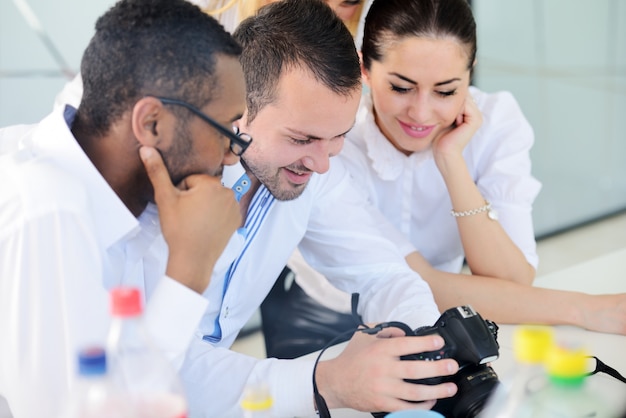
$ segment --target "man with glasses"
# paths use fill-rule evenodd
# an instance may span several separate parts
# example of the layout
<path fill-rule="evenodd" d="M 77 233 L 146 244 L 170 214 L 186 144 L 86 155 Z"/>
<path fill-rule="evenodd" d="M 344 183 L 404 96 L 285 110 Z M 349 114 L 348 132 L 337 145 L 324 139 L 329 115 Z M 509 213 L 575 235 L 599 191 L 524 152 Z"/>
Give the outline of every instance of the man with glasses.
<path fill-rule="evenodd" d="M 54 112 L 36 125 L 8 127 L 0 131 L 3 146 L 0 161 L 0 394 L 6 398 L 15 417 L 60 417 L 70 389 L 77 350 L 89 344 L 103 344 L 108 325 L 108 289 L 119 285 L 140 287 L 148 301 L 147 317 L 157 342 L 180 362 L 208 302 L 201 295 L 207 287 L 218 259 L 242 221 L 233 191 L 219 184 L 224 165 L 236 164 L 252 138 L 232 132 L 233 122 L 240 118 L 245 108 L 245 85 L 239 58 L 242 49 L 218 23 L 191 3 L 181 0 L 122 0 L 97 20 L 95 33 L 82 57 L 81 70 L 85 91 L 78 111 L 70 106 Z"/>
<path fill-rule="evenodd" d="M 184 107 L 210 125 L 215 129 L 228 138 L 230 145 L 230 149 L 233 154 L 240 157 L 251 143 L 252 137 L 247 134 L 239 132 L 237 126 L 230 130 L 219 123 L 196 107 L 188 103 L 180 100 L 162 97 L 156 97 L 163 105 L 175 105 Z"/>
<path fill-rule="evenodd" d="M 225 251 L 205 293 L 210 305 L 199 327 L 199 338 L 193 340 L 181 372 L 190 398 L 192 416 L 226 417 L 226 411 L 237 408 L 238 399 L 246 385 L 263 382 L 269 386 L 274 400 L 274 416 L 314 416 L 316 408 L 323 413 L 322 397 L 329 408 L 349 407 L 366 411 L 388 411 L 415 407 L 410 401 L 427 401 L 418 405 L 428 409 L 435 399 L 450 396 L 457 390 L 453 383 L 430 386 L 410 384 L 403 380 L 453 374 L 459 366 L 451 359 L 429 362 L 400 361 L 399 356 L 442 348 L 443 340 L 434 336 L 426 337 L 383 338 L 357 333 L 339 358 L 319 363 L 314 373 L 314 360 L 254 359 L 228 350 L 243 326 L 264 300 L 297 245 L 309 263 L 345 292 L 361 294 L 358 312 L 366 322 L 402 321 L 414 328 L 435 323 L 439 314 L 427 284 L 408 267 L 396 245 L 381 235 L 377 220 L 383 220 L 357 191 L 340 162 L 330 158 L 341 151 L 345 135 L 354 123 L 361 92 L 359 61 L 351 35 L 342 23 L 324 3 L 316 0 L 284 0 L 265 7 L 255 16 L 242 22 L 233 35 L 243 46 L 241 61 L 246 78 L 247 100 L 246 111 L 237 125 L 254 139 L 240 161 L 250 182 L 250 190 L 239 200 L 244 226 L 238 231 L 239 241 Z M 238 178 L 238 166 L 225 167 L 224 177 Z M 314 399 L 313 376 L 321 396 Z"/>

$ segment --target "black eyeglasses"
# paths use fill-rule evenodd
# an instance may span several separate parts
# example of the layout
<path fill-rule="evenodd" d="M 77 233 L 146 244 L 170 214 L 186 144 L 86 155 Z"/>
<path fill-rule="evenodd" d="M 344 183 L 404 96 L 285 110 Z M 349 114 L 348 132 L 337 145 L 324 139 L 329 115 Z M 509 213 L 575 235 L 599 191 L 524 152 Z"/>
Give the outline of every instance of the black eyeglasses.
<path fill-rule="evenodd" d="M 229 138 L 230 142 L 230 151 L 237 156 L 241 156 L 249 146 L 253 139 L 251 136 L 245 133 L 241 133 L 238 128 L 234 127 L 234 129 L 230 130 L 210 117 L 194 106 L 184 101 L 175 99 L 155 96 L 151 96 L 159 100 L 165 105 L 176 105 L 184 107 L 193 113 L 201 119 L 210 125 L 222 134 Z"/>

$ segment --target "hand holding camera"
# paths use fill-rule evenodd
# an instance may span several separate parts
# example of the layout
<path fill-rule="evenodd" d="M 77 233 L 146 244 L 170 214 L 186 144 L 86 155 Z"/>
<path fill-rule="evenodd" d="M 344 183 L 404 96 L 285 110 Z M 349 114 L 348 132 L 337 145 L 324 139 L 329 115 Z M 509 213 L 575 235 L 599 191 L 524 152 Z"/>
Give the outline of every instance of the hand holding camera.
<path fill-rule="evenodd" d="M 488 363 L 497 359 L 499 354 L 497 339 L 497 324 L 485 320 L 469 306 L 461 306 L 447 310 L 443 313 L 433 326 L 419 328 L 413 331 L 404 324 L 398 323 L 390 325 L 405 329 L 406 335 L 419 336 L 438 334 L 444 339 L 445 345 L 439 350 L 401 356 L 402 360 L 433 361 L 448 358 L 455 359 L 459 365 L 459 370 L 455 375 L 414 380 L 407 380 L 412 383 L 430 385 L 434 385 L 446 382 L 454 382 L 458 388 L 456 395 L 452 397 L 438 400 L 432 409 L 448 417 L 476 417 L 483 407 L 488 397 L 495 388 L 498 382 L 498 377 Z M 378 412 L 371 414 L 377 418 L 386 416 L 386 412 Z"/>

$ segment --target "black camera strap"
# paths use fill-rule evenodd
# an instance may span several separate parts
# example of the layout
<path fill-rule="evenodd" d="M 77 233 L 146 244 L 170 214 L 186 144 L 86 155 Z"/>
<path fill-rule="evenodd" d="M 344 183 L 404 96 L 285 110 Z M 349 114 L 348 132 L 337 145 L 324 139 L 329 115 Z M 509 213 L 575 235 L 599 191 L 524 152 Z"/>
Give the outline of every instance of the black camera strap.
<path fill-rule="evenodd" d="M 593 358 L 596 360 L 596 364 L 595 369 L 591 372 L 587 373 L 586 376 L 590 376 L 596 374 L 600 372 L 605 373 L 626 384 L 626 378 L 620 374 L 617 370 L 607 365 L 603 362 L 596 356 L 589 356 L 589 358 Z"/>
<path fill-rule="evenodd" d="M 317 411 L 317 415 L 322 418 L 331 418 L 331 415 L 325 400 L 319 392 L 316 381 L 316 370 L 321 357 L 326 350 L 328 348 L 333 345 L 342 338 L 349 334 L 357 331 L 357 329 L 346 331 L 334 338 L 321 350 L 315 361 L 312 376 L 313 389 L 315 404 Z"/>
<path fill-rule="evenodd" d="M 342 338 L 350 333 L 355 333 L 358 329 L 357 327 L 356 329 L 343 332 L 334 338 L 322 348 L 315 361 L 312 375 L 312 379 L 314 398 L 317 415 L 321 418 L 331 418 L 331 415 L 325 400 L 319 392 L 316 381 L 316 369 L 321 358 L 326 349 L 333 345 Z M 352 315 L 355 319 L 355 323 L 361 323 L 361 320 L 357 312 L 358 301 L 359 297 L 359 293 L 353 293 L 351 300 Z"/>
<path fill-rule="evenodd" d="M 317 366 L 324 352 L 338 341 L 350 333 L 361 332 L 372 335 L 376 334 L 385 328 L 395 327 L 404 331 L 406 335 L 414 333 L 409 326 L 401 322 L 395 321 L 380 323 L 372 327 L 363 324 L 360 317 L 357 312 L 358 303 L 359 297 L 359 293 L 353 293 L 351 300 L 352 315 L 359 326 L 352 330 L 345 331 L 334 338 L 322 348 L 314 363 L 313 374 L 312 378 L 314 397 L 317 411 L 317 415 L 321 418 L 332 418 L 325 400 L 319 392 L 315 378 Z"/>
<path fill-rule="evenodd" d="M 342 338 L 350 333 L 354 333 L 361 327 L 366 327 L 362 329 L 369 329 L 368 327 L 361 323 L 361 319 L 357 312 L 358 303 L 359 297 L 359 293 L 352 293 L 351 304 L 352 315 L 356 323 L 361 325 L 355 329 L 343 332 L 334 338 L 322 348 L 314 363 L 312 379 L 315 404 L 317 411 L 317 415 L 321 418 L 331 418 L 331 415 L 325 400 L 319 392 L 315 378 L 317 366 L 322 356 L 326 349 L 333 345 Z"/>

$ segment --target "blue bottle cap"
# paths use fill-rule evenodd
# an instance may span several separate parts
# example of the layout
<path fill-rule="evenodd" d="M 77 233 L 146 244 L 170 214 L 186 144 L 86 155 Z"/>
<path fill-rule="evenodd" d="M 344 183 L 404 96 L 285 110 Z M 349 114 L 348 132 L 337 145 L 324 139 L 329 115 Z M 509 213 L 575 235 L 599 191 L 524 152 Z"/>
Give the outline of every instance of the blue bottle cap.
<path fill-rule="evenodd" d="M 79 374 L 82 376 L 105 375 L 107 370 L 106 355 L 104 349 L 97 347 L 90 347 L 80 351 L 78 355 L 78 364 Z"/>

